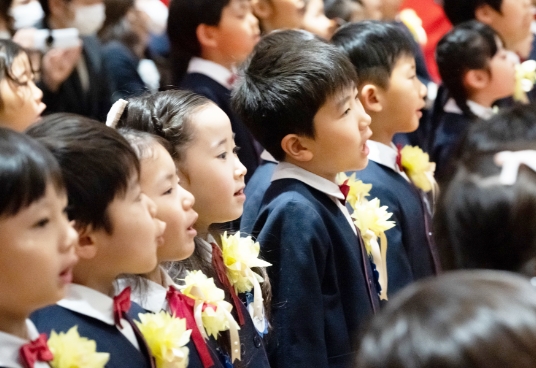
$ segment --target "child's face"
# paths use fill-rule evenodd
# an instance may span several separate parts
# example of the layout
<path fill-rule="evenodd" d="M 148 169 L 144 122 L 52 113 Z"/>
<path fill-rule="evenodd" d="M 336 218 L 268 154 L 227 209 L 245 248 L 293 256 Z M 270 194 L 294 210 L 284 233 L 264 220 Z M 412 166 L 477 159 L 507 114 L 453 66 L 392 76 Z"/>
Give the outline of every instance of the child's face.
<path fill-rule="evenodd" d="M 324 12 L 324 7 L 323 0 L 309 0 L 309 2 L 307 5 L 306 11 L 303 23 L 303 29 L 304 29 L 325 39 L 329 40 L 333 34 L 336 28 L 336 22 L 327 18 Z"/>
<path fill-rule="evenodd" d="M 211 224 L 231 221 L 241 217 L 245 196 L 243 192 L 245 185 L 244 178 L 247 170 L 241 163 L 236 154 L 236 148 L 229 118 L 216 104 L 210 103 L 192 116 L 193 135 L 194 139 L 186 148 L 185 158 L 179 164 L 179 176 L 183 187 L 194 195 L 195 199 L 194 209 L 199 215 L 196 228 L 204 231 Z"/>
<path fill-rule="evenodd" d="M 217 30 L 216 36 L 218 40 L 218 46 L 223 55 L 231 58 L 231 62 L 238 64 L 242 63 L 249 55 L 260 38 L 260 31 L 257 18 L 253 14 L 251 8 L 250 0 L 231 0 L 227 6 L 223 8 L 222 14 L 220 22 L 216 28 Z"/>
<path fill-rule="evenodd" d="M 504 49 L 500 40 L 498 43 L 499 48 L 497 52 L 489 62 L 489 67 L 490 79 L 487 88 L 491 94 L 492 99 L 494 100 L 507 97 L 513 95 L 515 88 L 515 56 L 512 57 L 511 52 Z"/>
<path fill-rule="evenodd" d="M 8 127 L 18 131 L 23 131 L 33 123 L 37 121 L 44 110 L 46 106 L 41 101 L 43 94 L 41 90 L 35 85 L 33 73 L 31 69 L 28 57 L 25 53 L 22 53 L 14 59 L 12 66 L 13 77 L 20 82 L 17 83 L 5 77 L 0 82 L 0 94 L 2 102 L 2 106 L 0 109 L 0 125 Z"/>
<path fill-rule="evenodd" d="M 163 237 L 163 244 L 158 249 L 158 262 L 177 261 L 190 257 L 194 250 L 194 238 L 197 233 L 193 227 L 198 216 L 193 209 L 194 199 L 191 193 L 180 187 L 175 162 L 161 144 L 155 143 L 152 148 L 153 152 L 151 156 L 141 161 L 141 172 L 140 181 L 141 189 L 156 205 L 156 217 L 167 225 Z"/>
<path fill-rule="evenodd" d="M 389 80 L 389 84 L 386 90 L 378 87 L 378 98 L 382 108 L 380 113 L 388 119 L 388 127 L 383 128 L 390 129 L 390 134 L 405 132 L 413 132 L 418 128 L 420 119 L 422 115 L 421 111 L 425 106 L 425 97 L 428 90 L 421 81 L 417 78 L 416 73 L 415 61 L 414 56 L 402 55 L 396 63 Z"/>
<path fill-rule="evenodd" d="M 306 2 L 303 0 L 258 0 L 259 2 L 264 3 L 264 7 L 267 11 L 261 14 L 265 16 L 260 16 L 263 21 L 263 26 L 267 32 L 278 29 L 296 29 L 302 27 L 306 10 Z"/>
<path fill-rule="evenodd" d="M 112 277 L 123 273 L 130 274 L 136 274 L 147 273 L 155 269 L 157 265 L 157 247 L 163 243 L 163 235 L 165 228 L 165 224 L 156 219 L 156 205 L 150 198 L 141 191 L 137 175 L 135 175 L 130 179 L 128 187 L 124 196 L 116 196 L 106 209 L 112 229 L 111 234 L 102 229 L 96 230 L 94 236 L 98 245 L 99 260 L 102 270 Z"/>
<path fill-rule="evenodd" d="M 342 92 L 329 97 L 314 116 L 315 140 L 307 139 L 315 161 L 315 166 L 318 170 L 317 174 L 331 180 L 340 172 L 364 169 L 368 162 L 368 149 L 366 145 L 366 141 L 372 133 L 369 127 L 370 123 L 370 118 L 365 112 L 357 94 L 357 87 L 347 87 Z"/>
<path fill-rule="evenodd" d="M 0 217 L 0 266 L 1 270 L 0 287 L 1 298 L 0 305 L 1 312 L 24 317 L 33 311 L 37 309 L 56 302 L 64 296 L 66 285 L 72 281 L 72 270 L 77 260 L 74 247 L 78 239 L 77 233 L 68 221 L 65 210 L 67 203 L 67 198 L 64 192 L 58 193 L 52 183 L 48 184 L 44 196 L 27 207 L 19 211 L 16 215 L 9 217 Z"/>
<path fill-rule="evenodd" d="M 502 0 L 501 11 L 490 10 L 488 17 L 482 21 L 488 24 L 497 31 L 505 42 L 506 48 L 510 49 L 530 36 L 530 29 L 533 16 L 531 10 L 531 4 L 530 0 Z"/>

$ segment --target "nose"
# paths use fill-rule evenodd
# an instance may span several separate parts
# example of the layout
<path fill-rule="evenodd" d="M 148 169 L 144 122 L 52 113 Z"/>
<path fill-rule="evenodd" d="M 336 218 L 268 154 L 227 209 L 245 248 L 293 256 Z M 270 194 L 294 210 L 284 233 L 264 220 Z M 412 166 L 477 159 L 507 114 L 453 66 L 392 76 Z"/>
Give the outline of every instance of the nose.
<path fill-rule="evenodd" d="M 65 229 L 63 237 L 62 245 L 62 249 L 64 252 L 68 252 L 74 249 L 75 246 L 78 242 L 79 237 L 78 233 L 74 227 L 74 221 L 70 221 L 70 223 L 66 218 L 65 220 L 64 229 Z"/>
<path fill-rule="evenodd" d="M 33 98 L 37 103 L 41 103 L 43 97 L 43 93 L 41 89 L 37 87 L 35 83 L 32 80 L 30 83 Z"/>
<path fill-rule="evenodd" d="M 238 157 L 235 157 L 235 177 L 238 178 L 243 177 L 245 176 L 247 172 L 247 168 L 242 164 Z"/>
<path fill-rule="evenodd" d="M 143 192 L 141 195 L 147 206 L 148 211 L 151 217 L 154 218 L 156 217 L 157 209 L 157 207 L 154 201 L 146 195 Z"/>
<path fill-rule="evenodd" d="M 195 199 L 192 193 L 184 189 L 179 186 L 179 190 L 182 191 L 182 206 L 185 211 L 192 209 L 194 204 L 195 204 Z"/>
<path fill-rule="evenodd" d="M 420 94 L 422 98 L 425 98 L 427 94 L 427 90 L 428 92 L 426 85 L 420 81 L 419 80 L 420 86 Z"/>

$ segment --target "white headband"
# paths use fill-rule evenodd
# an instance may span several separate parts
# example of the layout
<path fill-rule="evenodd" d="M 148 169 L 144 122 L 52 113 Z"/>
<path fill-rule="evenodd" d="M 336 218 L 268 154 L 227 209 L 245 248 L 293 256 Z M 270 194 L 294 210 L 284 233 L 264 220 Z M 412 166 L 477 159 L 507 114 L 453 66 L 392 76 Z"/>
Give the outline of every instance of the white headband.
<path fill-rule="evenodd" d="M 499 181 L 502 185 L 512 185 L 516 182 L 520 165 L 522 164 L 527 166 L 531 169 L 536 172 L 536 150 L 525 150 L 521 151 L 504 151 L 497 153 L 494 157 L 495 163 L 502 168 Z"/>
<path fill-rule="evenodd" d="M 109 111 L 107 115 L 106 124 L 108 126 L 115 129 L 120 118 L 125 108 L 128 103 L 128 101 L 122 99 L 118 99 L 112 106 Z"/>

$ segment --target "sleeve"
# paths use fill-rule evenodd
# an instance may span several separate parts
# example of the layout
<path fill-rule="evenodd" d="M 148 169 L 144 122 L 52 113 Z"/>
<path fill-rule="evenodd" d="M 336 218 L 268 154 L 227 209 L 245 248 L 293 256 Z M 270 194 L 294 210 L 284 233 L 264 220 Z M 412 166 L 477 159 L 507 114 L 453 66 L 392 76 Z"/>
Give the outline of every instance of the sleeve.
<path fill-rule="evenodd" d="M 258 239 L 263 250 L 263 256 L 273 265 L 267 269 L 271 278 L 273 294 L 272 305 L 272 323 L 274 331 L 268 342 L 268 350 L 271 365 L 282 368 L 287 367 L 328 367 L 324 325 L 325 320 L 322 290 L 322 283 L 326 260 L 331 244 L 328 231 L 320 215 L 308 204 L 290 201 L 271 213 L 259 235 Z"/>

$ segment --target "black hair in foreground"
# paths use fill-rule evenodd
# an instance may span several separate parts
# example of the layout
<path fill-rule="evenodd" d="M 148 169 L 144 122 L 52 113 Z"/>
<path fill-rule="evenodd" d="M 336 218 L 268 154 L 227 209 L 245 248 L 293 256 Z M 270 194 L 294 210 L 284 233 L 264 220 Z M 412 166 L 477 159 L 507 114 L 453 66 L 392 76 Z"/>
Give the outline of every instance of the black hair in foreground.
<path fill-rule="evenodd" d="M 0 217 L 8 217 L 16 215 L 19 211 L 29 206 L 43 197 L 46 191 L 47 185 L 52 184 L 57 192 L 63 192 L 65 189 L 59 165 L 48 150 L 37 142 L 24 134 L 5 128 L 0 128 Z"/>
<path fill-rule="evenodd" d="M 331 39 L 332 43 L 347 54 L 355 68 L 360 83 L 371 83 L 384 89 L 388 89 L 390 77 L 395 66 L 399 59 L 404 56 L 408 56 L 414 59 L 414 48 L 412 42 L 400 27 L 388 22 L 372 21 L 362 21 L 364 22 L 350 23 L 345 25 L 338 29 Z"/>
<path fill-rule="evenodd" d="M 252 54 L 243 67 L 232 94 L 232 106 L 260 144 L 279 161 L 284 160 L 285 154 L 281 147 L 281 141 L 287 134 L 296 134 L 314 138 L 315 134 L 313 119 L 318 111 L 328 98 L 358 83 L 352 64 L 340 50 L 305 31 L 286 30 L 273 32 L 262 38 L 256 46 Z"/>
<path fill-rule="evenodd" d="M 512 273 L 487 270 L 483 271 L 458 271 L 414 283 L 395 296 L 378 315 L 374 316 L 362 339 L 355 367 L 364 368 L 459 368 L 503 368 L 507 367 L 532 368 L 536 361 L 536 291 L 528 280 Z"/>
<path fill-rule="evenodd" d="M 140 165 L 135 153 L 128 142 L 115 130 L 97 121 L 74 114 L 62 113 L 45 116 L 41 122 L 29 128 L 26 133 L 44 145 L 55 157 L 60 165 L 67 188 L 69 207 L 68 214 L 70 219 L 75 221 L 77 229 L 90 225 L 96 229 L 103 228 L 109 233 L 113 231 L 107 211 L 108 206 L 116 197 L 125 195 L 133 178 L 138 178 L 140 170 Z"/>

